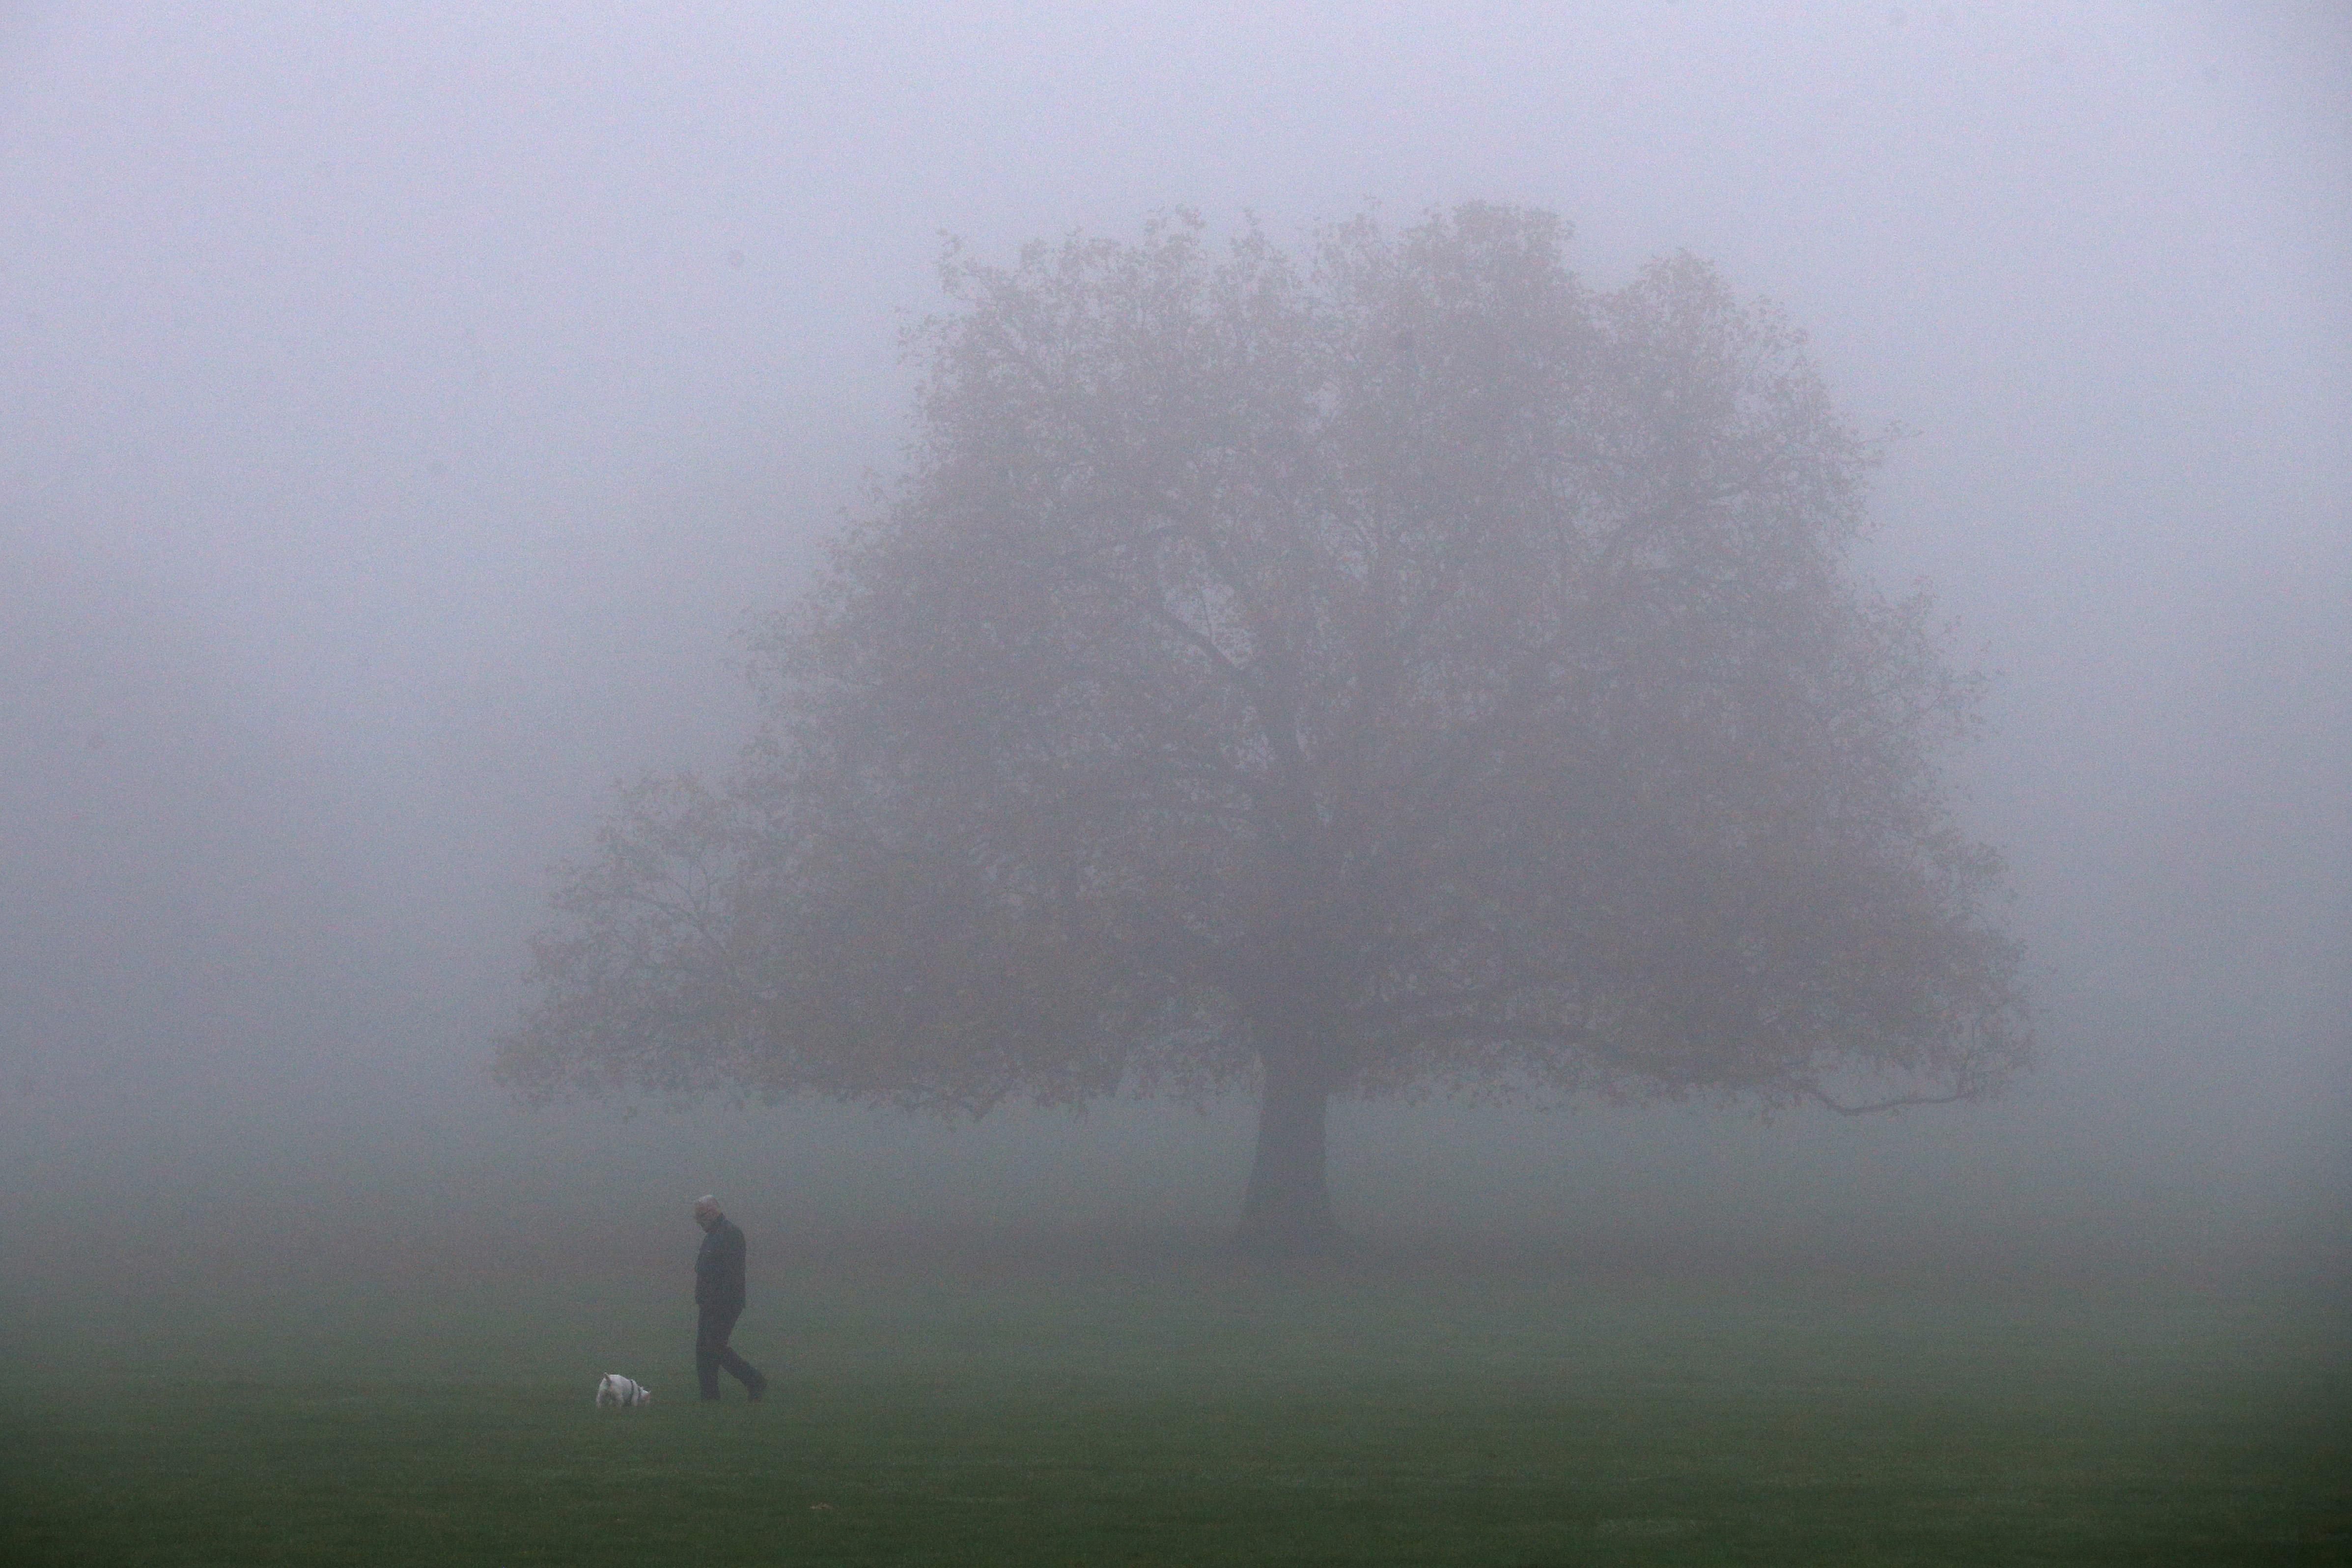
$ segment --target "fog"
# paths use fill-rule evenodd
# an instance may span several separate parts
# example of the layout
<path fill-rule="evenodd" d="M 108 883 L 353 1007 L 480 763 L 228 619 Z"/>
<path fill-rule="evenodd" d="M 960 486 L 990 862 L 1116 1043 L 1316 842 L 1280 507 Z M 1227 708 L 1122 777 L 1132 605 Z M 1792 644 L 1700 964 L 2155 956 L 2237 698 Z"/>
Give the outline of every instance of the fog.
<path fill-rule="evenodd" d="M 96 1203 L 181 1226 L 195 1248 L 299 1211 L 425 1240 L 514 1220 L 667 1237 L 693 1193 L 718 1186 L 772 1228 L 1213 1230 L 1229 1220 L 1245 1167 L 1248 1107 L 1105 1106 L 1079 1117 L 1016 1110 L 961 1129 L 833 1106 L 520 1109 L 488 1081 L 488 1040 L 514 1018 L 552 862 L 585 853 L 617 782 L 650 770 L 723 769 L 755 721 L 740 637 L 806 584 L 825 535 L 898 460 L 911 387 L 898 331 L 931 309 L 943 234 L 991 258 L 1078 229 L 1122 236 L 1177 205 L 1231 233 L 1253 214 L 1286 242 L 1376 199 L 1395 221 L 1471 198 L 1559 210 L 1594 282 L 1685 247 L 1790 310 L 1859 424 L 1901 424 L 1862 564 L 1884 583 L 1931 582 L 1960 658 L 1996 673 L 1987 735 L 1951 761 L 1969 828 L 2004 848 L 2041 1014 L 2042 1065 L 2001 1101 L 1871 1121 L 1591 1107 L 1563 1114 L 1349 1106 L 1333 1128 L 1334 1192 L 1347 1224 L 1391 1237 L 1551 1235 L 1602 1247 L 2136 1258 L 2252 1255 L 2294 1268 L 2352 1264 L 2352 25 L 2330 7 L 1610 6 L 1223 6 L 528 10 L 17 7 L 0 19 L 0 1247 L 37 1258 Z"/>

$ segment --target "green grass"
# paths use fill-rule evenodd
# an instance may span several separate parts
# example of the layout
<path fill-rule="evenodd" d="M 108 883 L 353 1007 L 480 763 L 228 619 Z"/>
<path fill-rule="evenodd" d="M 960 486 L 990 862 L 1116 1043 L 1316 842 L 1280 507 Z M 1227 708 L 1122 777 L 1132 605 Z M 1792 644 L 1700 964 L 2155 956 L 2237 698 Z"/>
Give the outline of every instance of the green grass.
<path fill-rule="evenodd" d="M 765 1406 L 692 1403 L 689 1315 L 669 1279 L 615 1283 L 368 1281 L 334 1290 L 163 1295 L 143 1302 L 26 1308 L 1 1354 L 14 1391 L 0 1438 L 0 1562 L 14 1563 L 2352 1563 L 2352 1379 L 2335 1304 L 2178 1285 L 2021 1291 L 2003 1286 L 1354 1268 L 1269 1275 L 1198 1260 L 957 1268 L 807 1266 L 757 1297 L 737 1342 L 778 1384 Z M 594 1412 L 589 1394 L 604 1370 L 629 1371 L 660 1391 L 648 1411 Z"/>

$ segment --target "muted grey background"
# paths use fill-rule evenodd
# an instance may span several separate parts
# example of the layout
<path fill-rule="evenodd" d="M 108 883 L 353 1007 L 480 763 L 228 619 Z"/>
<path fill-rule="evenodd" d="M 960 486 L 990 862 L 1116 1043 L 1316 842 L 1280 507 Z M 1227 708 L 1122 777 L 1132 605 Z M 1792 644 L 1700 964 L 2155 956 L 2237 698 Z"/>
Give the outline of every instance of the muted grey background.
<path fill-rule="evenodd" d="M 429 1237 L 457 1223 L 671 1225 L 685 1196 L 720 1184 L 772 1225 L 1219 1224 L 1239 1194 L 1247 1108 L 1012 1114 L 961 1131 L 841 1109 L 519 1111 L 486 1084 L 487 1039 L 513 1014 L 551 861 L 583 852 L 615 781 L 650 768 L 722 767 L 753 720 L 734 638 L 806 581 L 822 536 L 897 459 L 909 382 L 897 331 L 929 308 L 942 232 L 991 257 L 1078 228 L 1121 235 L 1171 205 L 1294 237 L 1377 199 L 1392 222 L 1473 197 L 1559 209 L 1595 283 L 1686 247 L 1791 311 L 1857 421 L 1909 428 L 1883 479 L 1869 572 L 1936 585 L 1960 657 L 1999 673 L 1988 738 L 1954 762 L 1970 826 L 2006 848 L 2044 1013 L 2045 1067 L 2001 1104 L 1870 1122 L 1594 1109 L 1566 1116 L 1354 1107 L 1334 1131 L 1342 1215 L 1391 1231 L 1844 1245 L 2346 1258 L 2352 1054 L 2352 22 L 2332 6 L 1605 5 L 17 7 L 0 14 L 0 1176 L 8 1238 L 53 1237 L 59 1194 L 171 1215 L 199 1237 L 298 1206 Z"/>

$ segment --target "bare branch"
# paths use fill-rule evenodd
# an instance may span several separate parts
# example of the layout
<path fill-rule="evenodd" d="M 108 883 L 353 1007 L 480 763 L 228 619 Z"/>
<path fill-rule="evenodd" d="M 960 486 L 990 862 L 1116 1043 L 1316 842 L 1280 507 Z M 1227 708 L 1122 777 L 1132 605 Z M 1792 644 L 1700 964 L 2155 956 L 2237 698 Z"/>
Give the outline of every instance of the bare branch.
<path fill-rule="evenodd" d="M 1835 1099 L 1817 1082 L 1808 1082 L 1801 1086 L 1807 1095 L 1839 1114 L 1851 1117 L 1897 1110 L 1908 1106 L 1955 1103 L 1973 1098 L 1982 1091 L 1965 1086 L 1947 1093 L 1928 1094 L 1908 1094 L 1861 1105 L 1848 1105 Z"/>

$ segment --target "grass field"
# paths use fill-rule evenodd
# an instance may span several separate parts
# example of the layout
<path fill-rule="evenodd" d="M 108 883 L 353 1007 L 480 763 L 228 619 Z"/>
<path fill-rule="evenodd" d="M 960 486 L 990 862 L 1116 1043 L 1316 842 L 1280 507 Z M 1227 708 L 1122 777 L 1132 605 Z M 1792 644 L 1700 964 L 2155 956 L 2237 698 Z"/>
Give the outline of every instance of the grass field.
<path fill-rule="evenodd" d="M 1978 1282 L 1376 1266 L 1269 1274 L 1197 1257 L 956 1266 L 814 1264 L 755 1300 L 738 1343 L 777 1377 L 767 1405 L 696 1405 L 675 1281 L 315 1281 L 267 1298 L 194 1291 L 85 1311 L 23 1310 L 5 1355 L 12 1393 L 0 1433 L 0 1563 L 2352 1563 L 2352 1379 L 2341 1315 L 2325 1292 L 2284 1296 L 2211 1285 L 2010 1288 Z M 647 1411 L 593 1411 L 593 1378 L 626 1370 L 660 1391 Z"/>

